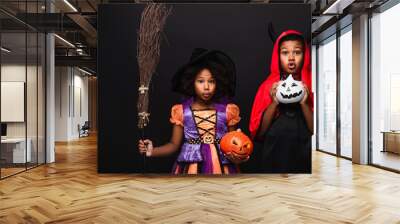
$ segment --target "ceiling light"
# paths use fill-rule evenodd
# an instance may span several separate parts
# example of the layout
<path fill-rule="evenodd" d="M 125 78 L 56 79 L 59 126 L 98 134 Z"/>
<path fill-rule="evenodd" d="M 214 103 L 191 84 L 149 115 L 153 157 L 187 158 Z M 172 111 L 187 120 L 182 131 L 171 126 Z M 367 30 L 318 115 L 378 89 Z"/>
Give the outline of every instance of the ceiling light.
<path fill-rule="evenodd" d="M 88 72 L 88 71 L 85 70 L 78 67 L 78 71 L 79 70 L 84 73 L 90 76 L 94 75 L 93 74 Z"/>
<path fill-rule="evenodd" d="M 324 11 L 322 14 L 339 14 L 343 13 L 343 9 L 344 9 L 353 3 L 356 0 L 337 0 L 325 10 Z"/>
<path fill-rule="evenodd" d="M 67 4 L 74 12 L 78 12 L 78 10 L 69 2 L 67 1 L 69 0 L 63 0 L 65 4 Z"/>
<path fill-rule="evenodd" d="M 68 45 L 73 48 L 75 48 L 75 45 L 74 45 L 70 42 L 60 36 L 56 34 L 53 35 Z"/>
<path fill-rule="evenodd" d="M 7 53 L 10 53 L 12 51 L 4 47 L 1 47 L 1 51 L 3 51 Z"/>

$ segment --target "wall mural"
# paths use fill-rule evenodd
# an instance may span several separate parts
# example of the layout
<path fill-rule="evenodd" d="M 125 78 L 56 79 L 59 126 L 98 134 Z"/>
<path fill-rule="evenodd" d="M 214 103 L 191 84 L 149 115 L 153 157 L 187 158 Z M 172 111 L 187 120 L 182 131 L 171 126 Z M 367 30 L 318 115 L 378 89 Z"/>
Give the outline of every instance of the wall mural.
<path fill-rule="evenodd" d="M 313 108 L 311 88 L 310 33 L 311 15 L 310 7 L 305 4 L 151 4 L 104 4 L 99 7 L 98 21 L 99 33 L 98 47 L 99 119 L 98 146 L 98 171 L 102 173 L 119 172 L 148 173 L 190 174 L 282 173 L 311 173 L 311 145 Z"/>

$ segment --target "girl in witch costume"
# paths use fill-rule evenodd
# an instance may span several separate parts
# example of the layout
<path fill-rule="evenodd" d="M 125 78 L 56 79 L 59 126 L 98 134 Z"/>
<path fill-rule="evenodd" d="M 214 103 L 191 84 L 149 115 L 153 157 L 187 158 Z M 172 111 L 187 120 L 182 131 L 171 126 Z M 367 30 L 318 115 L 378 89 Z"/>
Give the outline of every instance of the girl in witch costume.
<path fill-rule="evenodd" d="M 262 171 L 270 173 L 311 173 L 311 138 L 313 131 L 313 100 L 312 95 L 309 90 L 311 86 L 310 50 L 301 33 L 293 30 L 289 30 L 282 33 L 276 40 L 274 45 L 270 70 L 270 74 L 259 88 L 254 101 L 251 115 L 249 128 L 253 138 L 263 141 L 262 162 Z M 301 80 L 304 86 L 305 93 L 300 102 L 287 104 L 279 103 L 276 96 L 277 88 L 281 80 L 285 80 L 290 74 L 296 80 Z"/>
<path fill-rule="evenodd" d="M 238 156 L 231 154 L 224 155 L 221 151 L 219 145 L 221 139 L 225 133 L 236 129 L 236 124 L 240 121 L 239 112 L 239 108 L 234 104 L 227 103 L 228 99 L 234 95 L 236 75 L 235 65 L 229 56 L 220 51 L 197 48 L 192 52 L 192 54 L 189 62 L 179 69 L 172 79 L 173 91 L 183 94 L 186 98 L 182 104 L 174 105 L 171 110 L 171 116 L 170 121 L 173 125 L 172 137 L 169 143 L 155 148 L 150 140 L 139 140 L 139 151 L 149 156 L 160 156 L 169 155 L 180 149 L 180 152 L 172 170 L 173 174 L 229 174 L 239 172 L 237 164 L 248 160 L 248 156 Z"/>

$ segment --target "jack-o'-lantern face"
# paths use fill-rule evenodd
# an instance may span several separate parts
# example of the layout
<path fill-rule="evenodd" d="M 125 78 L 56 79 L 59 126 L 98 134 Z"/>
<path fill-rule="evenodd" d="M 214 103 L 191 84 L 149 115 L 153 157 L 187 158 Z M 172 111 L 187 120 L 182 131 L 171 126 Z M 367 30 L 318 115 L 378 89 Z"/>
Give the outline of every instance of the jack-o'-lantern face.
<path fill-rule="evenodd" d="M 304 87 L 301 81 L 297 81 L 293 79 L 292 75 L 288 75 L 290 76 L 285 80 L 281 82 L 277 88 L 276 96 L 279 102 L 282 103 L 286 104 L 291 103 L 296 103 L 301 101 L 304 96 L 305 92 Z"/>
<path fill-rule="evenodd" d="M 212 135 L 208 134 L 207 134 L 203 136 L 203 142 L 207 144 L 212 144 L 214 141 L 214 137 Z"/>
<path fill-rule="evenodd" d="M 249 156 L 253 151 L 253 144 L 249 137 L 240 131 L 233 131 L 224 135 L 224 136 L 221 140 L 220 145 L 221 149 L 225 154 L 230 153 L 234 154 L 241 156 L 245 155 Z"/>

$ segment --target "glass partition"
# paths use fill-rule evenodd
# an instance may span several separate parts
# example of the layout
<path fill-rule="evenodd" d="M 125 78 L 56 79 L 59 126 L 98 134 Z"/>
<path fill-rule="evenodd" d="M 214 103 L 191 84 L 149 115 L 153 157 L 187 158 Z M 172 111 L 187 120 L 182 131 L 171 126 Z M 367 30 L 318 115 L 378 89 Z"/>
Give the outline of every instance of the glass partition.
<path fill-rule="evenodd" d="M 0 101 L 1 121 L 0 167 L 0 178 L 4 178 L 36 166 L 45 162 L 45 61 L 46 57 L 45 50 L 45 35 L 35 28 L 29 25 L 30 21 L 25 18 L 26 13 L 43 13 L 43 6 L 46 1 L 2 1 L 0 6 L 13 11 L 13 13 L 0 12 L 0 44 L 1 48 L 0 65 L 1 97 Z M 33 16 L 33 19 L 38 18 Z"/>

